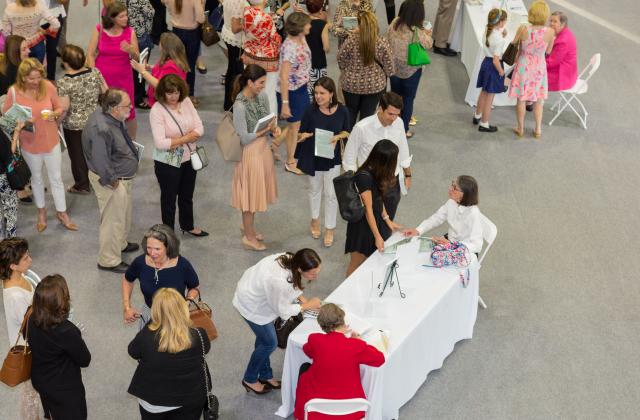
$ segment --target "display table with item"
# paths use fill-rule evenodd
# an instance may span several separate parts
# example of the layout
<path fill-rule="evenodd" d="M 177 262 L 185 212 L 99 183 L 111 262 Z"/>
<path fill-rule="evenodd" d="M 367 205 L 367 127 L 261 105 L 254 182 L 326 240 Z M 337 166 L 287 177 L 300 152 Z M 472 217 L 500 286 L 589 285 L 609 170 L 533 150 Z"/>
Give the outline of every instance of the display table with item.
<path fill-rule="evenodd" d="M 422 266 L 429 262 L 430 253 L 416 252 L 401 255 L 399 250 L 397 272 L 402 291 L 407 297 L 401 298 L 398 284 L 388 284 L 383 296 L 379 296 L 391 262 L 396 259 L 396 255 L 376 252 L 370 257 L 324 301 L 339 304 L 346 311 L 346 323 L 357 332 L 365 325 L 364 339 L 377 348 L 381 341 L 387 348 L 385 364 L 378 368 L 361 365 L 361 377 L 364 390 L 371 407 L 366 418 L 370 420 L 383 420 L 398 419 L 400 408 L 412 398 L 432 370 L 439 369 L 458 341 L 472 337 L 477 311 L 479 283 L 479 263 L 472 253 L 469 268 L 439 268 Z M 282 404 L 275 415 L 286 418 L 293 413 L 299 369 L 304 362 L 312 362 L 301 349 L 310 333 L 322 332 L 316 320 L 311 318 L 303 321 L 289 336 L 284 362 L 281 393 Z M 469 279 L 468 286 L 463 288 L 463 278 Z"/>
<path fill-rule="evenodd" d="M 487 23 L 487 15 L 492 8 L 503 8 L 508 12 L 508 18 L 505 27 L 507 34 L 505 41 L 505 49 L 513 39 L 520 25 L 527 23 L 527 10 L 522 0 L 484 0 L 483 2 L 473 1 L 462 1 L 458 8 L 450 38 L 450 48 L 461 53 L 461 60 L 465 67 L 470 80 L 465 97 L 465 102 L 472 106 L 476 105 L 480 90 L 476 86 L 478 74 L 482 63 L 485 57 L 484 49 L 482 44 Z M 493 106 L 514 106 L 516 102 L 515 98 L 510 98 L 507 93 L 495 95 Z M 511 67 L 505 65 L 505 72 L 508 74 Z"/>

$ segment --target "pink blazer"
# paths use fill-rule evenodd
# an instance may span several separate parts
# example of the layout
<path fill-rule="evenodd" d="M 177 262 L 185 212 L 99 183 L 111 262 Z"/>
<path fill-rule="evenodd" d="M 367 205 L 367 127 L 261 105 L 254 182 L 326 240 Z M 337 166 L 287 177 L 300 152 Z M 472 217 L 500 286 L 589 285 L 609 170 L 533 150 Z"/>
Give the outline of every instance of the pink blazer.
<path fill-rule="evenodd" d="M 556 37 L 551 54 L 546 57 L 548 84 L 548 91 L 560 91 L 570 89 L 575 83 L 578 77 L 576 40 L 573 34 L 567 26 Z"/>

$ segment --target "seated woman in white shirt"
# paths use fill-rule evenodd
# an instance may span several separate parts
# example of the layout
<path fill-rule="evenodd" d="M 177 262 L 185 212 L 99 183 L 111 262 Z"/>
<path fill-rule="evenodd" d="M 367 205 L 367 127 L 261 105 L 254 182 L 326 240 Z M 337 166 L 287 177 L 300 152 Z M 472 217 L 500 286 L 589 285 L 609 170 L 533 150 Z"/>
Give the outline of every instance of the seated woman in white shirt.
<path fill-rule="evenodd" d="M 463 243 L 469 251 L 477 254 L 482 250 L 483 241 L 480 210 L 477 206 L 478 202 L 478 184 L 472 176 L 462 175 L 452 181 L 448 191 L 449 200 L 430 217 L 422 222 L 416 229 L 409 229 L 404 232 L 405 236 L 412 236 L 421 235 L 447 222 L 449 226 L 448 233 L 445 237 L 432 237 L 433 241 L 439 244 L 457 241 Z"/>
<path fill-rule="evenodd" d="M 272 389 L 281 389 L 280 381 L 275 380 L 270 366 L 270 356 L 277 346 L 277 339 L 274 322 L 279 317 L 286 320 L 307 309 L 319 310 L 321 301 L 317 298 L 306 299 L 302 294 L 303 287 L 302 280 L 313 281 L 317 279 L 321 268 L 321 259 L 314 250 L 306 248 L 294 253 L 283 253 L 271 255 L 262 259 L 255 265 L 245 271 L 237 286 L 232 302 L 256 336 L 255 346 L 241 383 L 246 391 L 264 395 Z"/>

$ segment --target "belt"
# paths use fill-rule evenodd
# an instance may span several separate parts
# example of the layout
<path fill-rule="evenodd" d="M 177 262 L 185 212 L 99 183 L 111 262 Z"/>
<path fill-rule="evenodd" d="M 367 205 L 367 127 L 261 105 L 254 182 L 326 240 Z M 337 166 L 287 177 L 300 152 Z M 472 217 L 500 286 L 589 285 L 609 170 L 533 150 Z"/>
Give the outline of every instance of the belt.
<path fill-rule="evenodd" d="M 118 180 L 122 180 L 124 181 L 131 180 L 135 178 L 135 176 L 130 176 L 132 177 L 119 177 Z"/>

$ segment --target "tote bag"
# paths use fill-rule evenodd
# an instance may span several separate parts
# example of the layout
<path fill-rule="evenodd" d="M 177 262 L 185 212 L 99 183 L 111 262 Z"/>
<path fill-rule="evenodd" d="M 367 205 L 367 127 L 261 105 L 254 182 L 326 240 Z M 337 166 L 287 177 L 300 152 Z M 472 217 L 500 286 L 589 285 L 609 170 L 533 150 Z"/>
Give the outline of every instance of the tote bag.
<path fill-rule="evenodd" d="M 223 158 L 227 161 L 240 161 L 242 156 L 242 148 L 240 140 L 233 123 L 233 114 L 226 110 L 218 126 L 216 133 L 216 141 L 221 151 Z"/>
<path fill-rule="evenodd" d="M 425 65 L 430 64 L 430 59 L 426 50 L 420 43 L 418 33 L 418 28 L 414 28 L 412 42 L 408 46 L 407 51 L 408 55 L 407 60 L 407 64 L 410 66 L 421 66 Z"/>

